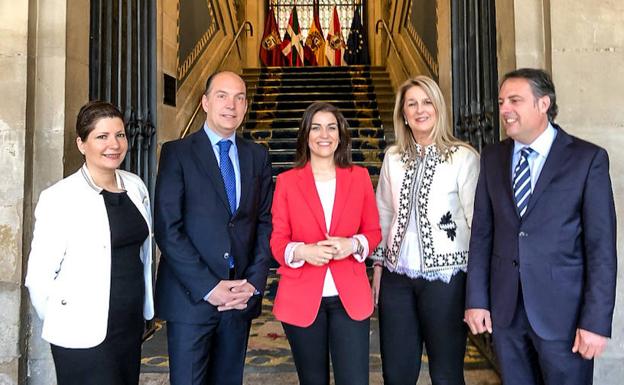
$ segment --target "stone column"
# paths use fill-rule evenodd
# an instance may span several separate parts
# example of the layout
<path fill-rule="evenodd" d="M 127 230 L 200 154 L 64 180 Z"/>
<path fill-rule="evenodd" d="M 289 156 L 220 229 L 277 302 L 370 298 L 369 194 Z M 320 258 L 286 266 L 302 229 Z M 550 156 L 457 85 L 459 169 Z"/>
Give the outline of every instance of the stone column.
<path fill-rule="evenodd" d="M 25 165 L 26 109 L 28 10 L 27 2 L 14 2 L 10 0 L 0 0 L 0 35 L 3 42 L 0 46 L 0 93 L 4 96 L 0 108 L 0 172 L 3 176 L 0 180 L 0 309 L 0 384 L 18 384 L 20 351 L 23 345 L 19 340 L 20 322 L 22 268 L 22 240 L 24 224 Z"/>
<path fill-rule="evenodd" d="M 75 0 L 47 0 L 43 2 L 0 0 L 0 33 L 3 42 L 0 46 L 0 88 L 3 98 L 0 108 L 0 192 L 0 306 L 3 310 L 0 315 L 0 384 L 55 384 L 55 377 L 48 344 L 40 339 L 41 324 L 31 307 L 27 291 L 23 285 L 33 225 L 33 212 L 39 192 L 72 171 L 63 162 L 77 157 L 73 137 L 73 124 L 78 108 L 87 100 L 88 78 L 88 26 L 89 2 Z"/>
<path fill-rule="evenodd" d="M 611 385 L 621 384 L 624 377 L 624 268 L 622 260 L 624 253 L 624 151 L 624 113 L 622 92 L 624 85 L 624 3 L 615 1 L 551 0 L 552 36 L 552 69 L 560 110 L 558 121 L 568 132 L 606 148 L 610 158 L 610 173 L 613 184 L 617 214 L 619 267 L 617 287 L 617 299 L 613 327 L 613 336 L 603 356 L 596 361 L 594 384 Z"/>

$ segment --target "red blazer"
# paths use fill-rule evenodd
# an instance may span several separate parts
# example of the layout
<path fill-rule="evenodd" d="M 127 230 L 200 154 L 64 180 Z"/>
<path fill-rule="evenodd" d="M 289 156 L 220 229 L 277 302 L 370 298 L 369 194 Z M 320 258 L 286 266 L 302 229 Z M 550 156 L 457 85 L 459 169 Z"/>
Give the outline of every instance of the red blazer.
<path fill-rule="evenodd" d="M 326 270 L 330 269 L 341 301 L 349 316 L 355 320 L 364 320 L 373 313 L 372 295 L 365 264 L 357 261 L 353 256 L 318 267 L 306 263 L 302 267 L 294 269 L 286 265 L 284 257 L 285 247 L 291 242 L 315 243 L 326 238 L 325 232 L 332 236 L 349 237 L 362 233 L 367 239 L 371 253 L 382 239 L 377 208 L 372 184 L 367 169 L 357 166 L 336 169 L 336 192 L 332 214 L 331 227 L 328 232 L 322 207 L 309 162 L 305 167 L 293 169 L 278 175 L 272 207 L 273 229 L 270 243 L 273 256 L 281 265 L 278 271 L 280 276 L 273 312 L 278 320 L 297 326 L 306 327 L 313 323 L 317 315 L 321 300 Z"/>

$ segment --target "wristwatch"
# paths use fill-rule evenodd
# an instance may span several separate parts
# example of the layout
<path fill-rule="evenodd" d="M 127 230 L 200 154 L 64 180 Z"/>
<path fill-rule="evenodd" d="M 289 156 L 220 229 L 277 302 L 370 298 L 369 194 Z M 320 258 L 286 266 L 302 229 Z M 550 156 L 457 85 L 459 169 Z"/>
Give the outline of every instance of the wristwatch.
<path fill-rule="evenodd" d="M 354 254 L 362 256 L 364 252 L 364 248 L 358 238 L 354 237 L 352 238 Z"/>

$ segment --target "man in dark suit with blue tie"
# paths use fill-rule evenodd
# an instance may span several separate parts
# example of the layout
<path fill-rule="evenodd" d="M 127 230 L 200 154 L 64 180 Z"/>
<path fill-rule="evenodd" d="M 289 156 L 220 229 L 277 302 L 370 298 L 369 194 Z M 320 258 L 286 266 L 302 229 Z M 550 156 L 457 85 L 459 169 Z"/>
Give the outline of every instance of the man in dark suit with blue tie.
<path fill-rule="evenodd" d="M 170 380 L 172 385 L 242 384 L 244 363 L 251 320 L 261 312 L 261 293 L 265 287 L 270 257 L 269 242 L 271 223 L 272 176 L 268 152 L 264 147 L 236 136 L 236 130 L 241 124 L 247 109 L 246 88 L 244 81 L 236 74 L 225 71 L 214 74 L 208 79 L 202 101 L 207 120 L 202 129 L 183 139 L 165 143 L 161 150 L 155 200 L 155 239 L 162 253 L 156 282 L 156 310 L 159 317 L 167 321 Z"/>
<path fill-rule="evenodd" d="M 604 149 L 569 135 L 554 123 L 557 111 L 554 83 L 545 71 L 533 69 L 520 69 L 506 74 L 499 90 L 500 115 L 508 138 L 483 150 L 479 180 L 477 186 L 468 266 L 465 320 L 473 333 L 491 332 L 505 385 L 581 385 L 592 384 L 594 358 L 601 354 L 610 336 L 615 296 L 616 268 L 616 220 L 607 153 Z"/>

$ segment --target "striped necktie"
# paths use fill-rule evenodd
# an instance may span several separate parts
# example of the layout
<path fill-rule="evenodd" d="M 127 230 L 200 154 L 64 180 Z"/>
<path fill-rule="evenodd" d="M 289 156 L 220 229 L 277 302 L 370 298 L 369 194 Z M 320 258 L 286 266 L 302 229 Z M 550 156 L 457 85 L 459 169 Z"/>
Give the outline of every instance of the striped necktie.
<path fill-rule="evenodd" d="M 525 214 L 531 193 L 531 181 L 530 170 L 528 160 L 529 156 L 534 150 L 529 147 L 525 147 L 520 150 L 520 157 L 514 171 L 513 186 L 514 199 L 520 216 L 521 217 Z"/>

